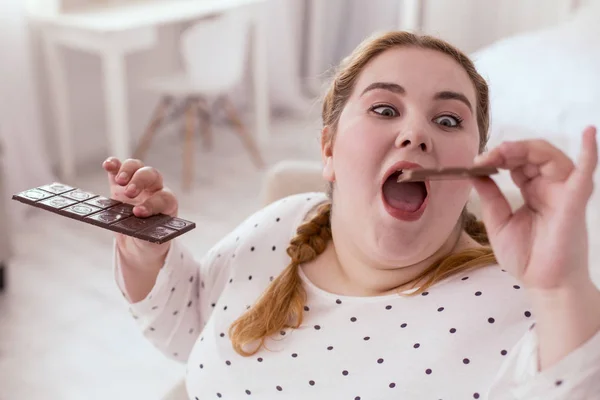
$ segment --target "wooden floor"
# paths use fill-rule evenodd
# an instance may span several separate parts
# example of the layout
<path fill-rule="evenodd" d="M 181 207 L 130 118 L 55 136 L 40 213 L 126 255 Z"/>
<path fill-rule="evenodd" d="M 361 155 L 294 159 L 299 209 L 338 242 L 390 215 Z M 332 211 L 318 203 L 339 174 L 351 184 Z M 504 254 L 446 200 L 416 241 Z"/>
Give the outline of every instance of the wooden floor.
<path fill-rule="evenodd" d="M 182 379 L 184 366 L 166 360 L 143 339 L 130 317 L 125 303 L 114 283 L 112 275 L 112 237 L 109 232 L 44 212 L 37 212 L 15 238 L 16 255 L 10 266 L 8 291 L 0 296 L 0 400 L 101 400 L 159 399 Z M 215 147 L 212 153 L 205 153 L 198 144 L 195 186 L 189 195 L 180 195 L 181 216 L 196 221 L 198 228 L 181 238 L 198 257 L 245 217 L 260 206 L 259 193 L 263 173 L 255 170 L 237 138 L 226 128 L 215 129 Z M 298 121 L 287 120 L 276 122 L 272 129 L 272 139 L 265 148 L 265 157 L 269 163 L 288 158 L 319 159 L 319 126 L 317 117 Z M 181 162 L 181 142 L 177 134 L 160 137 L 152 148 L 147 162 L 164 172 L 167 184 L 179 193 Z M 100 194 L 107 194 L 106 178 L 98 161 L 82 170 L 75 185 Z M 592 234 L 594 260 L 600 260 L 600 219 L 595 217 L 596 227 Z M 595 280 L 600 283 L 600 265 L 595 265 Z"/>
<path fill-rule="evenodd" d="M 165 359 L 144 340 L 131 319 L 124 300 L 114 284 L 112 273 L 112 236 L 109 232 L 42 211 L 36 212 L 15 238 L 16 254 L 9 267 L 8 291 L 0 296 L 0 400 L 50 399 L 54 400 L 159 399 L 183 378 L 184 366 Z M 229 230 L 260 206 L 259 191 L 264 172 L 254 169 L 239 140 L 225 127 L 215 128 L 215 147 L 211 153 L 204 152 L 198 139 L 195 186 L 188 195 L 180 195 L 180 216 L 197 222 L 197 229 L 183 236 L 183 240 L 198 257 Z M 319 160 L 319 127 L 317 118 L 275 121 L 272 130 L 272 138 L 265 148 L 264 155 L 269 164 L 288 158 Z M 181 163 L 181 143 L 179 135 L 168 134 L 157 139 L 146 161 L 164 172 L 167 186 L 180 193 Z M 99 194 L 107 194 L 106 177 L 99 162 L 86 166 L 73 184 Z"/>

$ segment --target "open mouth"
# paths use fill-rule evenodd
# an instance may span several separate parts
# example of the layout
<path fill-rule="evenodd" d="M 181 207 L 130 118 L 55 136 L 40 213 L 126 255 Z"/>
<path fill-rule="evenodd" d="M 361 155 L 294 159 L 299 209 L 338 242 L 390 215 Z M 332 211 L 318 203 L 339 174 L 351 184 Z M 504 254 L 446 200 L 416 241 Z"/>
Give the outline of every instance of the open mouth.
<path fill-rule="evenodd" d="M 417 220 L 423 213 L 428 201 L 429 188 L 427 182 L 423 181 L 411 182 L 397 182 L 398 178 L 402 174 L 402 170 L 397 170 L 387 177 L 382 186 L 382 195 L 385 207 L 390 214 L 395 217 L 404 220 Z"/>

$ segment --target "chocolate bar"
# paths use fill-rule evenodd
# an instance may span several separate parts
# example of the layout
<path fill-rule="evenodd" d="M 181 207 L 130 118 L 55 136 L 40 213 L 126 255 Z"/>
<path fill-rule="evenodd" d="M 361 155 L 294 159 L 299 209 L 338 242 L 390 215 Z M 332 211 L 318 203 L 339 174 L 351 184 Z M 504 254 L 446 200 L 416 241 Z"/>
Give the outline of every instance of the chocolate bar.
<path fill-rule="evenodd" d="M 133 215 L 133 205 L 102 196 L 57 182 L 26 190 L 13 195 L 11 199 L 76 220 L 80 221 L 109 230 L 150 242 L 159 244 L 167 242 L 197 227 L 193 222 L 163 214 L 159 214 L 143 218 Z"/>
<path fill-rule="evenodd" d="M 429 180 L 450 180 L 463 179 L 471 177 L 477 177 L 493 175 L 498 173 L 497 168 L 491 167 L 460 168 L 454 167 L 452 168 L 428 169 L 406 169 L 398 177 L 397 182 L 411 182 Z"/>

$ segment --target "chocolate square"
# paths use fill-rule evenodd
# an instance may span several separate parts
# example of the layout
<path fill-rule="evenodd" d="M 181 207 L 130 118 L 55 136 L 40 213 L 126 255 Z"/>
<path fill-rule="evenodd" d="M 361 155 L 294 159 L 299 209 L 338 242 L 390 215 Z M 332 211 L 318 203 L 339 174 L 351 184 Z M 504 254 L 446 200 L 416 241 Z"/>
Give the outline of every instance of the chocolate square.
<path fill-rule="evenodd" d="M 125 203 L 121 203 L 123 204 L 120 204 L 110 208 L 110 211 L 116 212 L 124 215 L 129 216 L 133 215 L 133 211 L 134 206 L 130 204 Z"/>
<path fill-rule="evenodd" d="M 97 212 L 102 210 L 99 208 L 91 205 L 79 203 L 74 205 L 73 205 L 63 209 L 61 211 L 65 213 L 65 215 L 79 219 Z"/>
<path fill-rule="evenodd" d="M 46 185 L 45 185 L 38 188 L 48 192 L 59 195 L 75 189 L 75 188 L 72 187 L 58 182 L 54 182 L 54 183 Z"/>
<path fill-rule="evenodd" d="M 15 195 L 13 195 L 13 199 L 29 204 L 33 204 L 39 201 L 53 196 L 53 194 L 36 188 L 30 189 L 19 193 Z"/>
<path fill-rule="evenodd" d="M 85 204 L 89 204 L 98 207 L 102 209 L 105 209 L 121 204 L 121 202 L 117 200 L 107 198 L 102 196 L 100 196 L 84 201 Z"/>
<path fill-rule="evenodd" d="M 72 199 L 78 201 L 84 201 L 98 196 L 94 194 L 80 189 L 76 189 L 76 190 L 71 191 L 64 194 L 62 195 L 64 196 Z"/>
<path fill-rule="evenodd" d="M 169 216 L 164 214 L 159 214 L 157 215 L 153 215 L 149 217 L 141 218 L 147 221 L 148 226 L 152 225 L 156 225 L 163 224 L 163 223 L 172 219 L 173 218 Z"/>
<path fill-rule="evenodd" d="M 124 233 L 128 233 L 128 234 L 139 231 L 150 226 L 147 219 L 144 219 L 133 216 L 131 216 L 115 224 L 111 225 L 112 229 L 118 232 Z"/>
<path fill-rule="evenodd" d="M 61 196 L 54 196 L 49 198 L 42 200 L 37 203 L 41 208 L 47 209 L 51 211 L 55 211 L 69 206 L 77 203 L 77 201 Z"/>
<path fill-rule="evenodd" d="M 168 240 L 168 238 L 177 234 L 178 234 L 178 231 L 161 226 L 152 226 L 137 233 L 135 236 L 141 239 L 157 243 L 162 243 L 164 240 Z"/>
<path fill-rule="evenodd" d="M 164 226 L 179 231 L 193 224 L 192 222 L 177 218 L 176 219 L 175 217 L 161 224 Z"/>
<path fill-rule="evenodd" d="M 104 227 L 112 224 L 127 218 L 124 214 L 117 213 L 110 210 L 106 210 L 86 217 L 85 216 L 84 221 L 95 225 Z"/>

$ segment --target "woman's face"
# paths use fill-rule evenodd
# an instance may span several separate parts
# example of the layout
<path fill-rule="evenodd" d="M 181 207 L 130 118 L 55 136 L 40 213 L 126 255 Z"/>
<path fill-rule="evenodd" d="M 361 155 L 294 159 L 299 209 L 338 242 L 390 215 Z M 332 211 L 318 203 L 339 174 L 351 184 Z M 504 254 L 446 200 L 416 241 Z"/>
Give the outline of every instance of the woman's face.
<path fill-rule="evenodd" d="M 415 168 L 411 164 L 399 165 L 400 162 L 414 163 L 425 168 L 472 165 L 479 148 L 475 89 L 465 70 L 450 57 L 437 51 L 412 48 L 397 48 L 386 51 L 372 60 L 363 70 L 357 80 L 352 94 L 341 115 L 333 144 L 323 143 L 324 177 L 334 184 L 333 211 L 339 234 L 344 236 L 364 254 L 382 264 L 392 267 L 417 263 L 429 257 L 447 242 L 469 197 L 472 185 L 467 181 L 431 181 L 426 183 L 396 184 L 397 173 L 388 178 L 397 168 Z"/>

